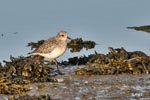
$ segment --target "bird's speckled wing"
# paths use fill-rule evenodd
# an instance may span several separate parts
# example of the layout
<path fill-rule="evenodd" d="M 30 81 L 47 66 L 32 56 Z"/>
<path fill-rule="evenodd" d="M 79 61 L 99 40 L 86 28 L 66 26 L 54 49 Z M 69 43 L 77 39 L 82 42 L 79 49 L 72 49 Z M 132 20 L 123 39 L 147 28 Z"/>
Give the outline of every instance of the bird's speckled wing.
<path fill-rule="evenodd" d="M 54 47 L 55 49 L 57 44 L 56 37 L 51 37 L 53 38 L 50 38 L 43 43 L 39 48 L 35 49 L 32 53 L 49 53 L 53 51 L 54 49 Z"/>

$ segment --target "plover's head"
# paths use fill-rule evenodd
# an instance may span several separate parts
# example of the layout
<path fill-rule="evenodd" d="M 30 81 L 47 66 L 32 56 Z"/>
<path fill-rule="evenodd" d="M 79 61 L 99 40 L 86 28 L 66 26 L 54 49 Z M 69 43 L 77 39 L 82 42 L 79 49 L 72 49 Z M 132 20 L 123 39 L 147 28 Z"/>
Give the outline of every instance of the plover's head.
<path fill-rule="evenodd" d="M 60 31 L 59 33 L 58 31 L 57 38 L 60 38 L 58 39 L 62 40 L 66 41 L 68 39 L 66 38 L 70 39 L 68 36 L 68 33 L 65 31 Z"/>

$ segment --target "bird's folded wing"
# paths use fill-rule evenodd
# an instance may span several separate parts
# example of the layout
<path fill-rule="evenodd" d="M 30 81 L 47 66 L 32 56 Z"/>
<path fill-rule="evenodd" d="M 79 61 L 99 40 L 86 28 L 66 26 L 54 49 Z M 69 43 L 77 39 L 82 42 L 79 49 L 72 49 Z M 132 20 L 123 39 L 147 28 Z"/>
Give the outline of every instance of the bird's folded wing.
<path fill-rule="evenodd" d="M 57 43 L 56 39 L 52 39 L 52 38 L 48 40 L 43 43 L 39 48 L 35 49 L 32 53 L 51 53 L 56 47 Z"/>

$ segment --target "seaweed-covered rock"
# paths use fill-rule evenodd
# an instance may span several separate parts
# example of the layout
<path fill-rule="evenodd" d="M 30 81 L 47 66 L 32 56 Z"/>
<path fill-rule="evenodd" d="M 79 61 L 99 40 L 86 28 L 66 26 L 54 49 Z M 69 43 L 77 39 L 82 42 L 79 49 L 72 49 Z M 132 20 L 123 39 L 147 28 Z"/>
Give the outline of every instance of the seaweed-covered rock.
<path fill-rule="evenodd" d="M 84 48 L 88 49 L 86 50 L 94 48 L 96 44 L 94 41 L 83 41 L 82 38 L 75 38 L 77 39 L 73 39 L 68 43 L 67 47 L 71 49 L 70 51 L 73 52 L 78 52 Z"/>
<path fill-rule="evenodd" d="M 10 59 L 12 61 L 4 61 L 5 65 L 2 67 L 0 67 L 0 93 L 9 94 L 20 94 L 24 92 L 29 90 L 29 87 L 25 86 L 25 84 L 28 84 L 34 82 L 43 82 L 58 81 L 52 77 L 50 73 L 53 68 L 52 68 L 47 64 L 46 64 L 40 59 L 44 59 L 39 56 L 33 56 L 23 57 L 15 58 L 11 56 Z"/>
<path fill-rule="evenodd" d="M 148 56 L 144 53 L 140 51 L 129 52 L 124 49 L 123 47 L 121 48 L 113 49 L 112 47 L 108 47 L 109 51 L 108 54 L 98 54 L 97 52 L 94 54 L 87 57 L 86 59 L 88 59 L 87 65 L 86 65 L 87 67 L 82 68 L 78 68 L 75 72 L 76 75 L 107 75 L 120 74 L 124 73 L 135 74 L 148 74 L 150 71 L 150 57 Z"/>
<path fill-rule="evenodd" d="M 39 60 L 43 59 L 39 56 L 31 57 L 33 56 L 30 56 L 26 57 L 20 57 L 18 58 L 10 57 L 11 61 L 10 62 L 6 61 L 3 61 L 6 63 L 4 67 L 1 71 L 2 74 L 3 72 L 3 75 L 10 79 L 15 80 L 14 82 L 17 82 L 19 82 L 17 81 L 16 81 L 16 77 L 19 80 L 19 78 L 22 79 L 30 80 L 31 82 L 35 82 L 48 81 L 49 73 L 53 68 L 52 69 L 49 65 L 45 64 L 41 61 Z"/>

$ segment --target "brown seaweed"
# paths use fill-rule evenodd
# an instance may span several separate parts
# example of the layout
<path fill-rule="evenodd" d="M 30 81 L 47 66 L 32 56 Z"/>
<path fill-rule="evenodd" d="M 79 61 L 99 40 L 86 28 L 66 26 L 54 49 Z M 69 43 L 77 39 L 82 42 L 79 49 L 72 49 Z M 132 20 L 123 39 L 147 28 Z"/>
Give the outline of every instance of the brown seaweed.
<path fill-rule="evenodd" d="M 83 50 L 81 49 L 86 48 L 86 50 L 94 48 L 96 44 L 94 41 L 83 41 L 82 38 L 75 38 L 77 39 L 73 39 L 68 43 L 67 47 L 70 48 L 71 53 L 72 52 L 80 52 L 80 50 Z"/>
<path fill-rule="evenodd" d="M 18 96 L 9 96 L 8 100 L 52 100 L 50 96 L 51 95 L 43 95 L 37 96 L 33 95 L 35 96 L 25 95 L 20 95 Z"/>
<path fill-rule="evenodd" d="M 144 53 L 140 51 L 128 52 L 122 47 L 122 48 L 113 49 L 112 47 L 109 47 L 109 51 L 108 54 L 98 54 L 97 52 L 93 55 L 86 57 L 86 59 L 88 59 L 86 66 L 87 67 L 82 68 L 78 68 L 75 72 L 76 75 L 106 75 L 121 74 L 125 73 L 132 74 L 149 74 L 150 70 L 150 57 L 148 56 Z M 78 62 L 80 61 L 75 61 Z M 72 61 L 74 61 L 73 59 Z"/>
<path fill-rule="evenodd" d="M 41 59 L 43 59 L 42 57 L 38 56 L 36 56 L 20 57 L 16 58 L 11 56 L 10 59 L 12 61 L 4 61 L 5 65 L 2 67 L 0 67 L 1 71 L 0 69 L 0 93 L 5 94 L 20 94 L 24 92 L 29 90 L 29 87 L 24 86 L 24 85 L 35 82 L 56 82 L 57 80 L 51 76 L 50 72 L 54 69 L 49 66 L 49 65 L 44 63 Z"/>

